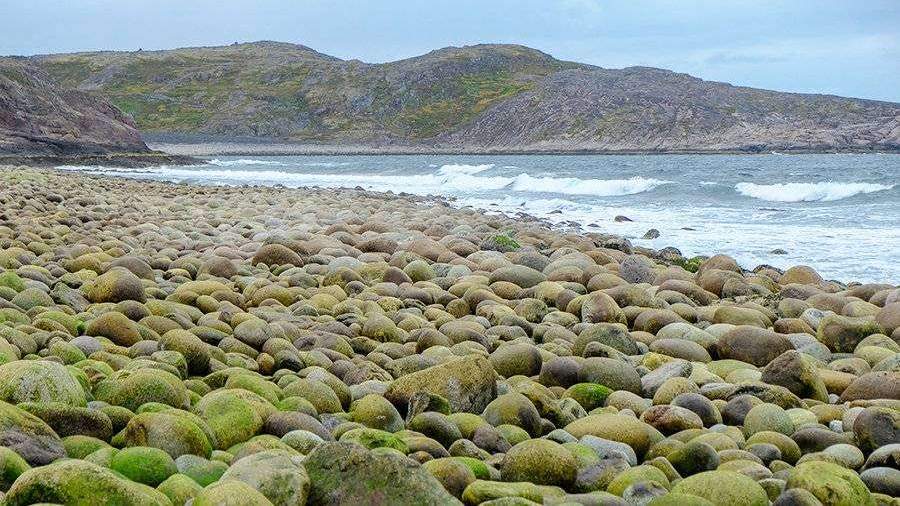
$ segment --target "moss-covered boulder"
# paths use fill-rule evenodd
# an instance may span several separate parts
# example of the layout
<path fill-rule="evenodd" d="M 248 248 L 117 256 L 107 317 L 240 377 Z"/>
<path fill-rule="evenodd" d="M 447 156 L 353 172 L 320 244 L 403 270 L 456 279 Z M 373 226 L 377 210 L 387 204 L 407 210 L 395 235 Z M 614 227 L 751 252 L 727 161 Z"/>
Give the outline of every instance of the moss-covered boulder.
<path fill-rule="evenodd" d="M 619 442 L 626 444 L 632 448 L 638 456 L 644 455 L 651 445 L 663 439 L 663 435 L 654 428 L 632 416 L 617 414 L 602 413 L 585 417 L 568 424 L 564 429 L 569 433 L 578 438 L 588 435 Z"/>
<path fill-rule="evenodd" d="M 351 443 L 323 443 L 308 456 L 304 464 L 311 480 L 309 504 L 333 505 L 370 504 L 374 502 L 382 504 L 417 504 L 428 505 L 461 504 L 458 500 L 445 490 L 441 483 L 420 466 L 409 459 L 390 452 L 372 451 Z"/>
<path fill-rule="evenodd" d="M 453 412 L 481 413 L 490 401 L 497 395 L 496 374 L 489 360 L 479 355 L 469 355 L 397 378 L 390 385 L 384 396 L 401 410 L 405 411 L 410 399 L 418 392 L 427 392 L 447 399 Z"/>
<path fill-rule="evenodd" d="M 190 332 L 177 329 L 173 329 L 162 335 L 159 340 L 161 350 L 170 350 L 179 352 L 183 355 L 187 363 L 189 373 L 193 375 L 205 375 L 209 370 L 210 356 L 206 349 L 208 345 L 195 335 Z"/>
<path fill-rule="evenodd" d="M 22 474 L 32 467 L 18 454 L 11 449 L 4 446 L 0 446 L 0 490 L 8 490 L 15 480 Z"/>
<path fill-rule="evenodd" d="M 546 504 L 563 503 L 566 495 L 565 491 L 561 488 L 553 486 L 543 486 L 525 482 L 504 482 L 484 480 L 476 480 L 467 487 L 463 493 L 462 499 L 467 505 L 490 504 L 505 504 L 515 505 Z"/>
<path fill-rule="evenodd" d="M 227 464 L 223 462 L 215 460 L 209 460 L 201 456 L 189 454 L 184 454 L 175 459 L 176 466 L 181 474 L 188 477 L 201 487 L 204 487 L 218 481 L 228 468 Z"/>
<path fill-rule="evenodd" d="M 541 436 L 541 416 L 529 398 L 519 392 L 512 392 L 500 396 L 489 403 L 482 414 L 482 418 L 493 426 L 511 425 L 522 428 L 533 437 Z"/>
<path fill-rule="evenodd" d="M 799 397 L 825 402 L 828 400 L 828 393 L 824 382 L 810 359 L 804 357 L 802 353 L 795 350 L 790 350 L 773 359 L 763 370 L 760 380 L 767 383 L 784 387 Z"/>
<path fill-rule="evenodd" d="M 148 486 L 128 480 L 112 470 L 81 460 L 65 460 L 45 466 L 34 468 L 22 474 L 5 496 L 5 504 L 11 506 L 24 506 L 37 503 L 51 503 L 81 506 L 92 506 L 98 504 L 114 504 L 126 506 L 170 506 L 171 502 L 164 494 Z"/>
<path fill-rule="evenodd" d="M 502 480 L 510 482 L 529 482 L 541 485 L 550 485 L 568 488 L 574 483 L 577 472 L 577 462 L 568 449 L 556 442 L 544 439 L 532 439 L 513 446 L 505 455 L 501 466 Z"/>
<path fill-rule="evenodd" d="M 350 414 L 353 421 L 360 423 L 368 427 L 383 430 L 389 432 L 396 432 L 404 428 L 404 423 L 403 419 L 395 407 L 388 401 L 381 396 L 376 394 L 369 394 L 355 401 L 351 404 Z"/>
<path fill-rule="evenodd" d="M 188 407 L 190 403 L 187 390 L 180 378 L 169 372 L 160 369 L 150 368 L 131 370 L 119 370 L 98 384 L 94 392 L 97 399 L 113 405 L 124 407 L 132 411 L 136 411 L 144 404 L 153 402 L 167 405 L 178 408 Z"/>
<path fill-rule="evenodd" d="M 671 492 L 696 496 L 706 499 L 716 506 L 766 506 L 770 503 L 765 489 L 748 476 L 731 471 L 708 471 L 688 477 L 674 485 Z"/>
<path fill-rule="evenodd" d="M 422 467 L 440 482 L 445 489 L 456 497 L 461 498 L 466 487 L 477 479 L 475 472 L 464 462 L 459 459 L 446 457 L 431 460 L 424 463 Z"/>
<path fill-rule="evenodd" d="M 855 472 L 836 464 L 823 461 L 809 461 L 798 465 L 789 472 L 786 488 L 800 488 L 808 491 L 824 504 L 839 506 L 867 506 L 874 505 L 875 501 L 867 487 Z"/>
<path fill-rule="evenodd" d="M 221 480 L 204 488 L 194 499 L 192 506 L 273 506 L 271 502 L 261 493 L 249 485 L 241 481 L 235 480 Z"/>
<path fill-rule="evenodd" d="M 142 336 L 137 325 L 122 313 L 114 311 L 110 311 L 102 314 L 87 323 L 85 330 L 85 334 L 89 336 L 100 336 L 105 337 L 114 343 L 121 346 L 131 346 L 142 340 Z"/>
<path fill-rule="evenodd" d="M 609 387 L 595 383 L 578 383 L 569 387 L 562 396 L 575 399 L 587 412 L 604 405 L 607 397 L 613 392 Z"/>
<path fill-rule="evenodd" d="M 21 277 L 11 270 L 6 270 L 0 274 L 0 287 L 6 287 L 11 289 L 16 292 L 21 292 L 27 287 Z"/>
<path fill-rule="evenodd" d="M 0 446 L 8 448 L 15 452 L 31 465 L 44 465 L 66 456 L 65 450 L 61 440 L 51 427 L 37 417 L 17 407 L 5 402 L 0 401 Z"/>
<path fill-rule="evenodd" d="M 233 463 L 223 475 L 221 479 L 242 481 L 261 493 L 276 506 L 302 506 L 306 504 L 310 486 L 310 480 L 300 459 L 285 450 L 267 450 L 244 457 Z"/>
<path fill-rule="evenodd" d="M 65 366 L 55 362 L 44 360 L 21 360 L 0 365 L 0 400 L 16 404 L 24 402 L 59 402 L 74 406 L 86 406 L 85 392 L 80 383 L 76 380 Z"/>
<path fill-rule="evenodd" d="M 205 396 L 195 405 L 194 410 L 209 426 L 215 436 L 217 449 L 227 449 L 234 445 L 245 441 L 257 434 L 264 425 L 267 418 L 277 410 L 268 401 L 254 393 L 240 389 L 230 389 L 211 392 Z"/>
<path fill-rule="evenodd" d="M 369 428 L 356 428 L 347 431 L 340 435 L 339 441 L 346 442 L 355 443 L 368 449 L 383 448 L 390 448 L 404 454 L 409 452 L 409 446 L 402 438 L 389 432 L 377 429 Z"/>
<path fill-rule="evenodd" d="M 148 447 L 132 447 L 123 449 L 111 457 L 110 468 L 122 474 L 132 481 L 155 487 L 172 475 L 178 472 L 175 462 L 170 455 L 160 449 Z"/>
<path fill-rule="evenodd" d="M 113 433 L 113 424 L 109 417 L 101 411 L 66 404 L 61 402 L 35 403 L 20 403 L 18 407 L 40 418 L 49 425 L 61 437 L 76 435 L 90 436 L 102 440 L 109 440 Z"/>
<path fill-rule="evenodd" d="M 95 303 L 112 302 L 116 303 L 126 300 L 132 300 L 144 302 L 146 298 L 143 285 L 140 279 L 131 272 L 123 268 L 114 268 L 99 276 L 84 287 L 85 297 L 90 301 Z"/>
<path fill-rule="evenodd" d="M 186 475 L 176 473 L 169 477 L 157 487 L 157 490 L 162 493 L 170 500 L 173 505 L 183 505 L 194 498 L 202 492 L 203 487 Z"/>
<path fill-rule="evenodd" d="M 827 314 L 819 323 L 816 336 L 819 341 L 826 345 L 834 352 L 853 353 L 860 341 L 871 335 L 883 333 L 883 330 L 873 318 L 863 317 L 852 317 L 833 314 Z"/>
<path fill-rule="evenodd" d="M 200 425 L 191 420 L 188 416 L 180 416 L 176 414 L 163 412 L 143 412 L 130 419 L 123 432 L 123 443 L 127 446 L 144 446 L 156 448 L 164 451 L 173 458 L 188 454 L 210 457 L 213 447 L 213 443 Z"/>
<path fill-rule="evenodd" d="M 607 491 L 617 496 L 621 497 L 628 488 L 634 485 L 642 483 L 655 483 L 664 488 L 668 489 L 670 485 L 669 481 L 665 473 L 656 467 L 648 464 L 644 464 L 630 468 L 620 473 L 614 477 L 607 487 Z"/>

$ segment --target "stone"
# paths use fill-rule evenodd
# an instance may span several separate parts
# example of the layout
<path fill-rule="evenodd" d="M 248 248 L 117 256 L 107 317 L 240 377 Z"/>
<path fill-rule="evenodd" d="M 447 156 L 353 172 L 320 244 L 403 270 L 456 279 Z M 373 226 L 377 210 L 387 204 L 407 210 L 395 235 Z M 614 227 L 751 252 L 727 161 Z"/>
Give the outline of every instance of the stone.
<path fill-rule="evenodd" d="M 540 485 L 546 485 L 559 486 L 565 489 L 569 488 L 574 482 L 577 474 L 577 468 L 575 459 L 567 449 L 558 443 L 542 439 L 532 439 L 515 445 L 505 454 L 501 467 L 501 473 L 503 481 L 516 482 L 528 482 Z"/>
<path fill-rule="evenodd" d="M 825 504 L 849 506 L 854 505 L 874 505 L 875 502 L 865 484 L 856 473 L 833 463 L 821 461 L 810 461 L 798 465 L 789 472 L 786 488 L 801 488 L 810 492 L 820 501 Z"/>
<path fill-rule="evenodd" d="M 824 382 L 818 373 L 816 367 L 799 352 L 794 350 L 790 350 L 781 354 L 766 365 L 762 372 L 761 382 L 783 386 L 799 397 L 817 400 L 824 402 L 828 402 L 828 393 Z"/>
<path fill-rule="evenodd" d="M 86 406 L 85 392 L 81 386 L 64 366 L 58 363 L 44 360 L 33 360 L 12 362 L 0 365 L 0 400 L 16 404 L 24 402 L 58 402 L 75 406 Z"/>
<path fill-rule="evenodd" d="M 242 481 L 261 493 L 276 506 L 302 506 L 306 504 L 310 486 L 310 479 L 301 461 L 284 450 L 267 450 L 244 457 L 232 464 L 222 476 L 223 481 L 233 480 Z"/>
<path fill-rule="evenodd" d="M 345 505 L 370 503 L 375 496 L 384 504 L 461 504 L 458 500 L 443 488 L 441 483 L 420 466 L 405 457 L 388 452 L 372 451 L 350 443 L 326 442 L 317 447 L 307 458 L 304 464 L 311 483 L 308 503 L 323 505 Z"/>
<path fill-rule="evenodd" d="M 141 280 L 130 271 L 123 268 L 113 268 L 95 279 L 84 288 L 85 298 L 94 303 L 111 302 L 115 303 L 127 300 L 134 300 L 140 302 L 146 302 L 146 297 Z"/>
<path fill-rule="evenodd" d="M 716 506 L 765 506 L 769 504 L 769 499 L 764 489 L 752 479 L 744 475 L 731 471 L 707 471 L 686 478 L 676 484 L 671 490 L 672 492 L 696 496 L 706 499 Z"/>
<path fill-rule="evenodd" d="M 22 474 L 8 491 L 4 499 L 6 504 L 12 506 L 22 506 L 39 503 L 74 504 L 111 504 L 161 506 L 170 506 L 170 501 L 164 494 L 148 486 L 128 480 L 111 470 L 86 461 L 76 460 L 65 460 L 29 470 Z"/>
<path fill-rule="evenodd" d="M 477 413 L 481 413 L 496 396 L 497 391 L 494 371 L 488 359 L 474 355 L 463 357 L 397 378 L 390 385 L 384 396 L 401 410 L 405 410 L 411 397 L 418 392 L 425 392 L 441 396 L 449 401 L 451 409 L 455 412 L 459 411 Z"/>
<path fill-rule="evenodd" d="M 110 469 L 120 473 L 132 481 L 155 487 L 177 472 L 178 470 L 172 457 L 163 451 L 155 448 L 145 447 L 132 447 L 123 449 L 111 457 L 110 464 Z"/>

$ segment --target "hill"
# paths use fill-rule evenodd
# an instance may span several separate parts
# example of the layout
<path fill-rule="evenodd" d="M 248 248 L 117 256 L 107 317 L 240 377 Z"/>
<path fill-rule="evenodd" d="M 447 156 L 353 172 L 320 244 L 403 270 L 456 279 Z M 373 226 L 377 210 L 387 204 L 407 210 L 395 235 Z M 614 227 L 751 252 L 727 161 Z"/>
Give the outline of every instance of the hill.
<path fill-rule="evenodd" d="M 92 94 L 58 88 L 43 70 L 24 60 L 12 58 L 0 58 L 0 154 L 7 156 L 69 156 L 100 155 L 115 152 L 150 152 L 130 118 L 108 102 Z"/>
<path fill-rule="evenodd" d="M 104 97 L 133 117 L 140 131 L 156 135 L 188 135 L 227 138 L 277 139 L 309 144 L 391 146 L 467 151 L 649 151 L 653 152 L 805 150 L 900 150 L 900 104 L 822 95 L 786 93 L 733 86 L 655 68 L 608 69 L 558 60 L 540 51 L 517 45 L 484 45 L 445 48 L 417 57 L 380 64 L 338 59 L 299 45 L 274 42 L 258 42 L 228 46 L 157 51 L 78 53 L 32 57 L 33 61 L 63 86 Z"/>

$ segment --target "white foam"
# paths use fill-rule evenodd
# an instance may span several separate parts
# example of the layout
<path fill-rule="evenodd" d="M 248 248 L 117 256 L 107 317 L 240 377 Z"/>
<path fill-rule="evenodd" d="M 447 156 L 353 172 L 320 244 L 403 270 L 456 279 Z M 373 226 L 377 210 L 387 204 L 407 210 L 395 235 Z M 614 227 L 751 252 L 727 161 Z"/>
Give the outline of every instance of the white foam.
<path fill-rule="evenodd" d="M 569 195 L 587 195 L 604 197 L 611 196 L 631 195 L 647 191 L 671 182 L 651 178 L 633 177 L 629 179 L 602 180 L 598 179 L 563 178 L 543 177 L 534 177 L 527 174 L 521 174 L 516 177 L 511 186 L 511 190 L 527 192 L 554 193 Z"/>
<path fill-rule="evenodd" d="M 283 163 L 278 161 L 268 160 L 245 159 L 231 160 L 224 160 L 215 159 L 207 161 L 209 164 L 217 166 L 225 167 L 254 165 L 269 166 L 274 166 L 283 165 Z"/>
<path fill-rule="evenodd" d="M 471 175 L 486 171 L 494 168 L 495 164 L 481 164 L 477 165 L 461 164 L 444 164 L 440 168 L 437 172 L 444 175 L 461 174 L 467 174 Z"/>
<path fill-rule="evenodd" d="M 477 175 L 493 168 L 493 164 L 475 165 L 444 165 L 435 173 L 411 175 L 313 173 L 305 173 L 280 170 L 245 170 L 224 165 L 220 170 L 210 166 L 165 166 L 137 169 L 66 166 L 58 168 L 65 170 L 74 170 L 106 175 L 120 175 L 153 179 L 206 182 L 237 185 L 242 184 L 280 184 L 293 187 L 310 186 L 341 188 L 363 187 L 370 190 L 404 192 L 419 194 L 451 194 L 504 190 L 513 192 L 597 196 L 613 196 L 630 195 L 647 191 L 669 182 L 655 179 L 638 177 L 609 180 L 569 178 L 537 177 L 522 173 L 514 177 Z"/>
<path fill-rule="evenodd" d="M 776 202 L 799 202 L 834 201 L 854 196 L 861 193 L 865 194 L 892 189 L 895 185 L 886 185 L 870 183 L 848 183 L 827 181 L 815 183 L 791 183 L 767 185 L 759 185 L 754 183 L 744 182 L 739 183 L 734 187 L 740 194 L 758 199 Z"/>

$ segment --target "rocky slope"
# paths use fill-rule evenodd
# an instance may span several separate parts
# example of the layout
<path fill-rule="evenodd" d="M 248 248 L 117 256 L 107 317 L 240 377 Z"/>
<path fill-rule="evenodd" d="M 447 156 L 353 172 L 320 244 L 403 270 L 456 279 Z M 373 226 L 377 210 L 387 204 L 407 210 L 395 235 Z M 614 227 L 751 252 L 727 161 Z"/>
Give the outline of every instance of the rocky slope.
<path fill-rule="evenodd" d="M 61 157 L 106 155 L 112 153 L 149 153 L 148 149 L 130 118 L 108 102 L 96 95 L 57 87 L 50 76 L 27 60 L 0 57 L 0 157 Z"/>
<path fill-rule="evenodd" d="M 33 59 L 64 86 L 103 96 L 134 117 L 140 130 L 155 134 L 186 134 L 227 138 L 241 137 L 273 138 L 310 143 L 424 147 L 450 150 L 555 151 L 733 151 L 796 150 L 900 150 L 900 104 L 829 96 L 785 93 L 738 87 L 653 68 L 608 69 L 561 61 L 537 50 L 514 45 L 485 45 L 441 49 L 422 56 L 383 64 L 340 60 L 301 46 L 270 41 L 219 47 L 147 52 L 107 52 L 38 56 Z"/>

